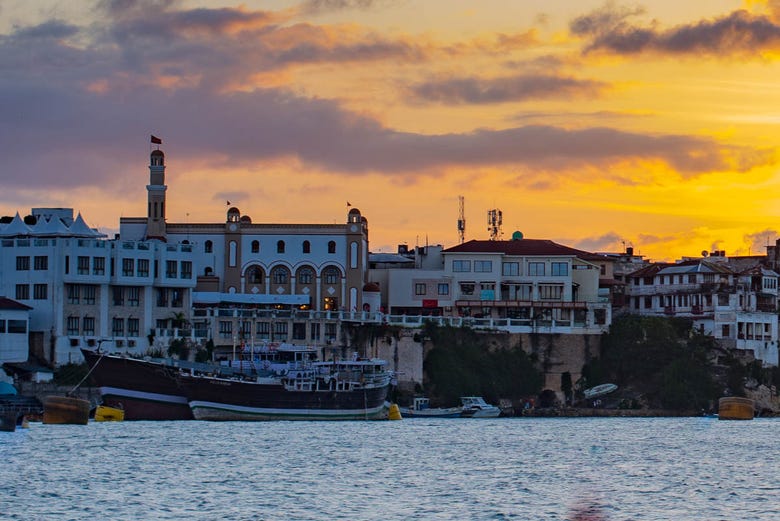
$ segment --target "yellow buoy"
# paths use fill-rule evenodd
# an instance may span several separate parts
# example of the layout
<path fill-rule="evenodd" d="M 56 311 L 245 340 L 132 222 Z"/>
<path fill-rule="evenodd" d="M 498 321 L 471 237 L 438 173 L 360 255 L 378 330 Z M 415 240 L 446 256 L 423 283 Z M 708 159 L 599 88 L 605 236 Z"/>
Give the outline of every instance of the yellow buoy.
<path fill-rule="evenodd" d="M 113 421 L 124 421 L 124 410 L 120 408 L 116 407 L 112 407 L 104 405 L 99 405 L 96 409 L 94 418 L 96 422 Z"/>
<path fill-rule="evenodd" d="M 390 405 L 388 415 L 388 419 L 391 420 L 401 420 L 402 416 L 398 405 L 394 403 Z"/>

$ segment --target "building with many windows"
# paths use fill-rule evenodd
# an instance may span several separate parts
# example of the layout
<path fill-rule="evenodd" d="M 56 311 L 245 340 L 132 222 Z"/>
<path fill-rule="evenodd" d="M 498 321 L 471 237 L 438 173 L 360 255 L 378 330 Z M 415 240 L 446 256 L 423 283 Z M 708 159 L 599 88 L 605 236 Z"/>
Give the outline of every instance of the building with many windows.
<path fill-rule="evenodd" d="M 626 290 L 630 313 L 646 315 L 690 318 L 700 331 L 717 339 L 725 347 L 751 351 L 755 358 L 771 365 L 778 365 L 778 273 L 764 267 L 758 263 L 749 268 L 740 269 L 731 264 L 721 252 L 716 252 L 707 258 L 685 260 L 675 263 L 653 263 L 628 275 Z"/>
<path fill-rule="evenodd" d="M 391 316 L 426 316 L 455 325 L 468 324 L 473 326 L 517 332 L 546 332 L 595 334 L 603 332 L 611 322 L 611 310 L 608 299 L 598 294 L 602 273 L 612 273 L 601 265 L 612 266 L 609 258 L 558 244 L 548 240 L 524 239 L 518 232 L 512 240 L 472 240 L 448 249 L 437 247 L 423 249 L 419 254 L 440 257 L 439 261 L 426 260 L 426 265 L 440 267 L 424 269 L 410 269 L 403 267 L 378 268 L 371 271 L 371 279 L 384 289 L 382 304 Z"/>
<path fill-rule="evenodd" d="M 191 306 L 191 292 L 195 285 L 190 248 L 185 245 L 171 245 L 155 241 L 107 240 L 105 236 L 87 226 L 80 214 L 74 220 L 71 208 L 33 208 L 28 225 L 17 213 L 11 222 L 0 226 L 0 292 L 30 307 L 30 348 L 35 355 L 54 364 L 81 361 L 80 347 L 109 342 L 115 350 L 145 351 L 149 344 L 148 337 L 152 327 L 181 313 L 188 313 Z"/>
<path fill-rule="evenodd" d="M 340 324 L 363 312 L 371 304 L 364 301 L 363 288 L 367 280 L 368 252 L 368 223 L 357 208 L 350 208 L 342 224 L 286 224 L 256 223 L 236 207 L 228 207 L 224 223 L 170 223 L 166 218 L 165 156 L 159 149 L 150 154 L 150 175 L 147 187 L 148 213 L 143 217 L 123 217 L 120 221 L 120 238 L 131 242 L 157 240 L 170 247 L 188 248 L 196 286 L 192 295 L 193 315 L 189 318 L 194 331 L 206 330 L 218 348 L 231 349 L 236 344 L 264 341 L 287 341 L 334 344 L 340 340 Z M 155 333 L 163 336 L 180 334 L 160 327 Z"/>

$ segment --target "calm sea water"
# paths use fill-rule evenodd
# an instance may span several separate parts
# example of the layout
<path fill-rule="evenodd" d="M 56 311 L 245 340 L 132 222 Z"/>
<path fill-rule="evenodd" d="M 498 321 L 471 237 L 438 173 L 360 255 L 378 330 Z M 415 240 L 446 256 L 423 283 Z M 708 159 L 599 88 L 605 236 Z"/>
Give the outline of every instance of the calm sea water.
<path fill-rule="evenodd" d="M 728 422 L 702 418 L 616 419 L 512 419 L 411 420 L 374 422 L 278 422 L 256 423 L 158 422 L 90 423 L 87 427 L 33 424 L 13 433 L 0 433 L 0 519 L 23 520 L 440 520 L 559 520 L 582 519 L 635 520 L 780 520 L 780 420 L 762 419 L 746 422 Z"/>

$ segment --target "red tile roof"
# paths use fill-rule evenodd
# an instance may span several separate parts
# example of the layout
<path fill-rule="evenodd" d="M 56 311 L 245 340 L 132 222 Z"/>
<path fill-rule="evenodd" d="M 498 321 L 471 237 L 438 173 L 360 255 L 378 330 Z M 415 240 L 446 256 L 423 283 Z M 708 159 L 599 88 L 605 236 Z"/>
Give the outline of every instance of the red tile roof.
<path fill-rule="evenodd" d="M 507 255 L 530 256 L 574 256 L 586 260 L 614 261 L 609 257 L 573 248 L 556 243 L 550 240 L 524 238 L 516 240 L 493 241 L 489 240 L 472 240 L 456 246 L 443 250 L 443 253 L 502 253 Z"/>
<path fill-rule="evenodd" d="M 31 307 L 6 297 L 0 296 L 0 309 L 9 310 L 29 310 L 34 309 Z"/>

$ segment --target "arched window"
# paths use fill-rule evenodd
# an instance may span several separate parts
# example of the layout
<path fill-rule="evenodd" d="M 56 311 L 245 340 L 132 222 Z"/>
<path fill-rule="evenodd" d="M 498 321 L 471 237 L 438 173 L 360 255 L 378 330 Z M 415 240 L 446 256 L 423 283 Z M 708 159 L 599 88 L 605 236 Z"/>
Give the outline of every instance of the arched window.
<path fill-rule="evenodd" d="M 335 241 L 329 241 L 328 244 L 328 253 L 331 254 L 335 254 L 336 252 L 336 245 Z"/>
<path fill-rule="evenodd" d="M 287 284 L 288 280 L 288 272 L 286 268 L 282 267 L 276 267 L 272 272 L 272 279 L 274 284 Z"/>
<path fill-rule="evenodd" d="M 210 267 L 205 267 L 204 271 L 204 275 L 207 276 L 209 276 L 213 274 L 213 269 Z"/>
<path fill-rule="evenodd" d="M 340 279 L 340 271 L 334 267 L 330 267 L 325 269 L 323 273 L 324 277 L 325 284 L 337 284 Z"/>
<path fill-rule="evenodd" d="M 309 241 L 308 240 L 304 240 L 302 246 L 302 252 L 305 254 L 307 254 L 311 252 L 311 246 Z"/>
<path fill-rule="evenodd" d="M 285 253 L 285 242 L 281 240 L 277 242 L 277 253 Z"/>
<path fill-rule="evenodd" d="M 250 283 L 255 284 L 263 284 L 263 273 L 261 269 L 257 267 L 254 267 L 249 269 L 248 275 L 248 279 Z"/>
<path fill-rule="evenodd" d="M 251 242 L 251 252 L 254 253 L 259 253 L 260 249 L 260 245 L 259 241 L 255 240 Z"/>
<path fill-rule="evenodd" d="M 310 268 L 303 268 L 298 271 L 298 284 L 310 284 L 313 282 L 314 274 L 313 270 Z"/>
<path fill-rule="evenodd" d="M 212 241 L 208 240 L 204 242 L 204 252 L 207 253 L 212 253 L 213 251 L 213 245 Z"/>

